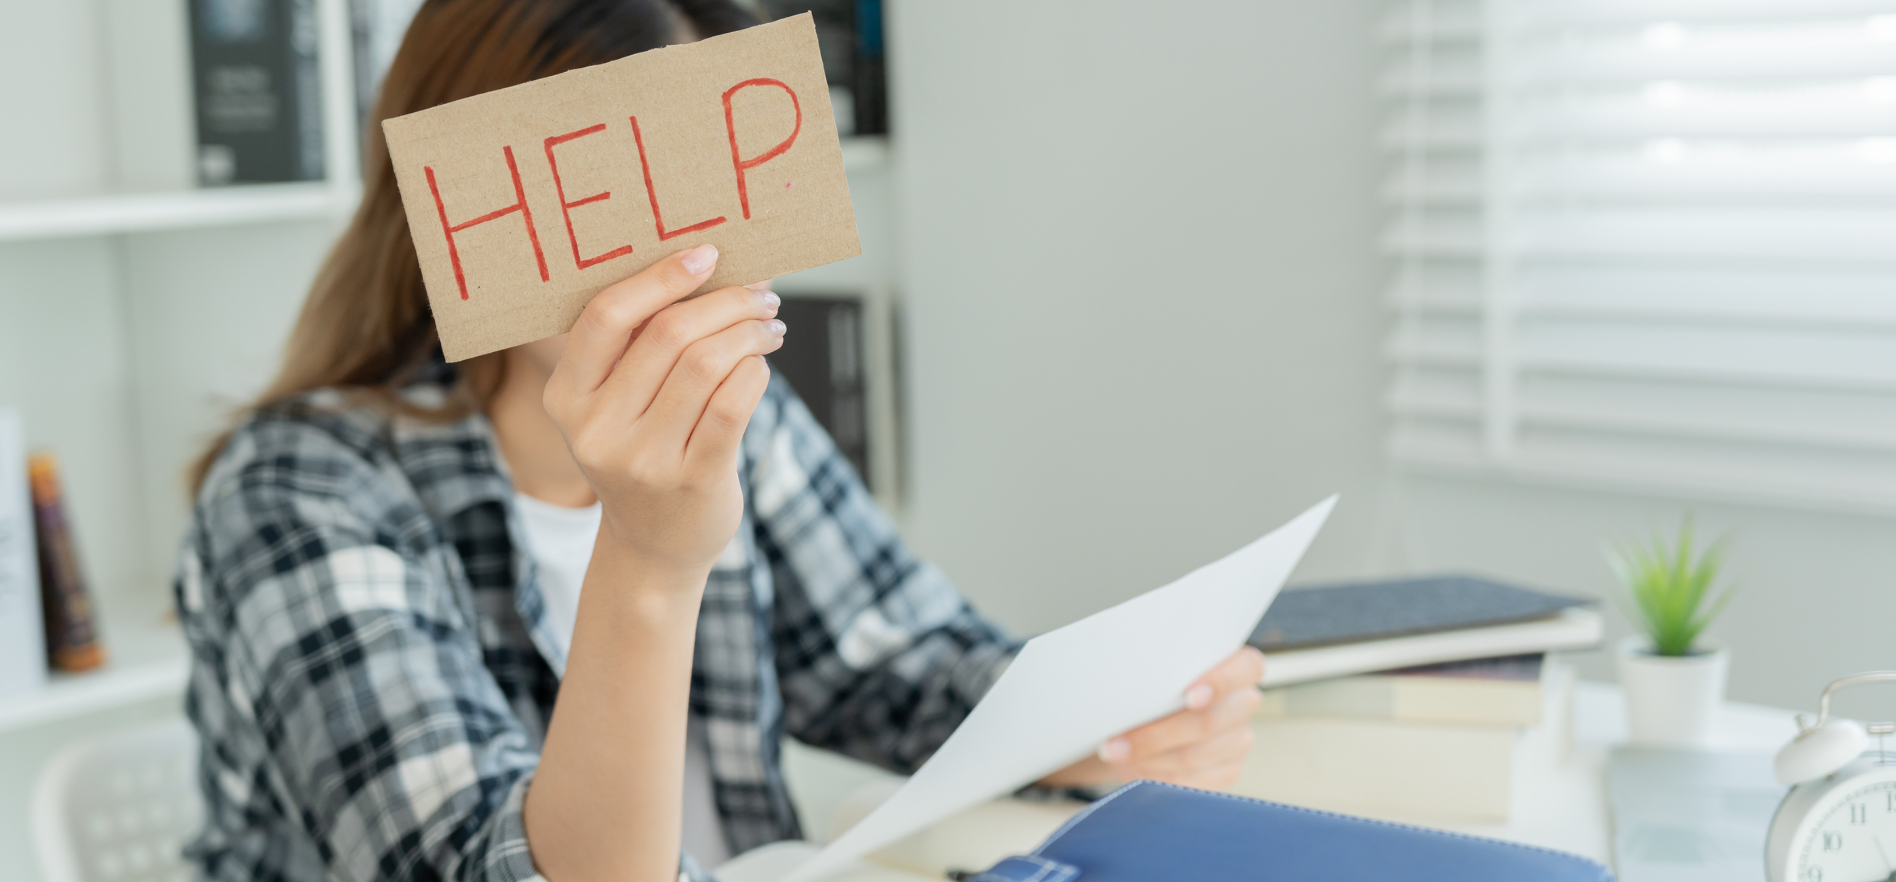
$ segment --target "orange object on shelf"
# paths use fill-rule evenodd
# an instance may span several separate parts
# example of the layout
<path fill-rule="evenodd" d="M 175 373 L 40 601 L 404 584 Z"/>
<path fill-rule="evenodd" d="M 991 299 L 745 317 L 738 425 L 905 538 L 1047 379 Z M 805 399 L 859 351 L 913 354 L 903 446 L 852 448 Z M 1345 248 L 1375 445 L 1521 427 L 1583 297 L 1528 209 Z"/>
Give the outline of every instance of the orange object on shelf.
<path fill-rule="evenodd" d="M 43 614 L 46 626 L 46 644 L 50 664 L 54 669 L 74 672 L 94 669 L 107 659 L 99 638 L 94 605 L 79 563 L 77 551 L 65 513 L 56 457 L 42 451 L 29 457 L 28 468 L 37 540 Z"/>

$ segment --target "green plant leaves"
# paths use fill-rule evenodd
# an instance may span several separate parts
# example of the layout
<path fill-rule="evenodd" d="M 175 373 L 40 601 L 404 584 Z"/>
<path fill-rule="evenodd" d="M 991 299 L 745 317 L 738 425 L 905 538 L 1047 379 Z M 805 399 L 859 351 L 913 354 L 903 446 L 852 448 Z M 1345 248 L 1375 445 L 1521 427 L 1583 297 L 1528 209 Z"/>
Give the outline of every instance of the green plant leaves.
<path fill-rule="evenodd" d="M 1649 546 L 1633 542 L 1607 552 L 1608 561 L 1627 590 L 1620 603 L 1651 640 L 1657 656 L 1683 656 L 1691 654 L 1700 634 L 1724 609 L 1733 595 L 1733 589 L 1712 590 L 1725 562 L 1727 537 L 1720 537 L 1695 556 L 1695 539 L 1692 519 L 1687 516 L 1674 543 L 1657 534 Z"/>

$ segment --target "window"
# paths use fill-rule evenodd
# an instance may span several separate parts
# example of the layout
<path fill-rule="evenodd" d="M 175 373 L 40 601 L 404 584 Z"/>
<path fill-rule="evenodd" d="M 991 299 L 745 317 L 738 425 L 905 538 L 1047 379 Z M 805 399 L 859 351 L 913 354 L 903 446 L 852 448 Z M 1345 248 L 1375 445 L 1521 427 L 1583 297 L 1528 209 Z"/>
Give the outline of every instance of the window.
<path fill-rule="evenodd" d="M 1392 456 L 1417 468 L 1544 479 L 1691 496 L 1896 513 L 1896 0 L 1397 0 L 1383 26 L 1389 221 L 1385 246 L 1397 262 L 1392 285 Z"/>

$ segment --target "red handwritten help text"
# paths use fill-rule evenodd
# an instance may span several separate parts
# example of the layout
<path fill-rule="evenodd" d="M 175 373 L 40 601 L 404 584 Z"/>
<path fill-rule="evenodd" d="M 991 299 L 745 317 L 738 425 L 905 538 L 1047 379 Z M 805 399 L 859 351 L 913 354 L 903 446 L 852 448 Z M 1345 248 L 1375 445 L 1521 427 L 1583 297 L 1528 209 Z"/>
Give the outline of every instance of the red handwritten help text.
<path fill-rule="evenodd" d="M 724 92 L 722 98 L 726 125 L 743 216 L 747 221 L 751 217 L 746 178 L 746 171 L 783 154 L 794 142 L 800 132 L 802 119 L 799 100 L 791 88 L 779 80 L 766 78 L 757 78 L 741 82 Z M 737 137 L 732 105 L 732 97 L 743 89 L 758 86 L 773 86 L 783 89 L 789 96 L 795 110 L 795 124 L 791 133 L 786 139 L 759 156 L 749 159 L 741 158 Z"/>
<path fill-rule="evenodd" d="M 665 229 L 659 204 L 652 178 L 650 165 L 636 115 L 629 118 L 640 160 L 642 174 L 650 202 L 657 232 L 661 242 L 682 235 L 714 227 L 727 221 L 723 215 L 669 232 Z M 740 180 L 740 194 L 743 188 Z"/>
<path fill-rule="evenodd" d="M 431 166 L 423 166 L 446 239 L 455 278 L 461 299 L 468 300 L 468 291 L 462 266 L 454 238 L 456 232 L 494 220 L 516 211 L 521 212 L 542 283 L 549 279 L 547 268 L 525 195 L 511 146 L 504 146 L 503 151 L 517 199 L 516 203 L 457 225 L 450 225 L 445 207 L 441 197 L 434 170 Z"/>
<path fill-rule="evenodd" d="M 604 131 L 606 126 L 602 123 L 577 131 L 544 139 L 544 151 L 560 202 L 562 213 L 577 269 L 583 269 L 622 256 L 631 254 L 633 250 L 629 244 L 592 258 L 581 258 L 576 234 L 573 228 L 571 209 L 609 199 L 611 191 L 605 191 L 573 201 L 567 201 L 553 148 L 559 144 Z"/>
<path fill-rule="evenodd" d="M 752 214 L 746 175 L 753 169 L 786 153 L 796 141 L 802 126 L 801 108 L 795 91 L 777 79 L 759 78 L 742 81 L 723 93 L 722 102 L 738 201 L 743 219 L 749 220 Z M 789 97 L 796 117 L 791 133 L 784 140 L 755 157 L 742 157 L 738 144 L 737 125 L 731 98 L 744 89 L 766 86 L 782 89 Z M 542 283 L 550 278 L 511 145 L 502 147 L 517 202 L 457 225 L 450 223 L 433 165 L 423 165 L 446 242 L 461 300 L 469 299 L 469 291 L 461 258 L 455 243 L 455 233 L 520 211 Z M 626 244 L 592 257 L 581 256 L 572 210 L 612 198 L 610 189 L 576 199 L 567 199 L 554 148 L 607 130 L 602 123 L 543 139 L 543 150 L 554 185 L 576 269 L 582 270 L 634 253 L 633 245 Z M 659 242 L 725 224 L 728 218 L 721 215 L 672 230 L 665 228 L 644 136 L 636 116 L 628 117 Z"/>

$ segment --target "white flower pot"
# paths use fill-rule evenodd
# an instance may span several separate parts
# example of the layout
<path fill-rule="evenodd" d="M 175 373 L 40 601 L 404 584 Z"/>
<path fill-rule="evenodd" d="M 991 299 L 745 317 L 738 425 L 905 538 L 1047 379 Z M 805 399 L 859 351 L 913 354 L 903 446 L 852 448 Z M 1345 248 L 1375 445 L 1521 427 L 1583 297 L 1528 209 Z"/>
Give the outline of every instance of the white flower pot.
<path fill-rule="evenodd" d="M 1683 657 L 1665 657 L 1652 654 L 1650 640 L 1643 636 L 1622 638 L 1618 646 L 1618 675 L 1625 698 L 1631 743 L 1636 745 L 1697 748 L 1710 746 L 1717 713 L 1724 699 L 1730 653 L 1723 646 L 1701 645 L 1697 654 Z"/>

